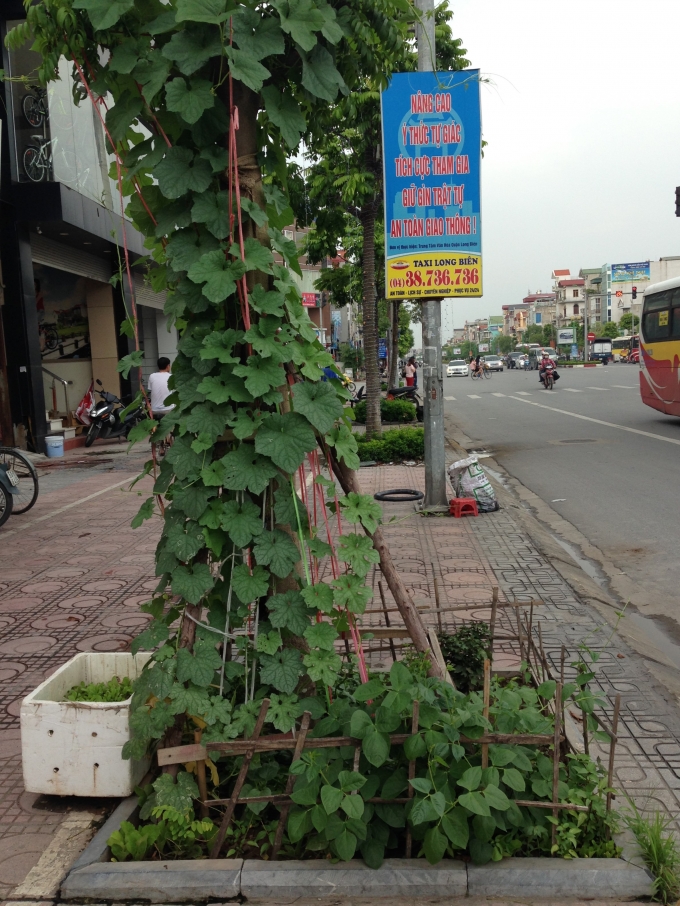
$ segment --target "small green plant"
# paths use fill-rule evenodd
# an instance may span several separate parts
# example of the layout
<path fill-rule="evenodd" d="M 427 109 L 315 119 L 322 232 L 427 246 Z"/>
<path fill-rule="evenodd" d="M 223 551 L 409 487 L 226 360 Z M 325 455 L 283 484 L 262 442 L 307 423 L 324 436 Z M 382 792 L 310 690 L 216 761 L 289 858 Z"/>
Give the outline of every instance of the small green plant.
<path fill-rule="evenodd" d="M 476 622 L 465 625 L 453 633 L 439 632 L 438 637 L 443 656 L 448 666 L 456 688 L 465 693 L 481 688 L 483 681 L 484 660 L 490 657 L 491 648 L 490 629 L 489 625 L 483 622 Z"/>
<path fill-rule="evenodd" d="M 400 422 L 404 423 L 411 422 L 416 420 L 416 407 L 411 403 L 405 400 L 381 400 L 381 418 L 383 423 L 396 423 Z M 364 424 L 366 420 L 366 405 L 365 401 L 360 401 L 354 408 L 355 419 L 357 423 Z"/>
<path fill-rule="evenodd" d="M 358 444 L 358 454 L 361 461 L 391 462 L 407 460 L 421 460 L 424 455 L 424 432 L 422 428 L 401 428 L 384 432 L 380 438 L 369 440 L 363 435 L 355 434 Z"/>
<path fill-rule="evenodd" d="M 113 833 L 107 842 L 112 854 L 112 861 L 120 862 L 129 860 L 136 861 L 142 861 L 151 848 L 157 843 L 162 836 L 164 828 L 159 824 L 155 825 L 143 825 L 136 829 L 130 822 L 125 821 L 121 825 L 119 830 Z"/>
<path fill-rule="evenodd" d="M 674 837 L 668 830 L 672 820 L 658 812 L 651 818 L 642 815 L 635 803 L 629 800 L 632 811 L 623 815 L 624 821 L 633 832 L 642 851 L 643 858 L 654 877 L 653 896 L 654 900 L 665 904 L 676 901 L 680 895 L 680 856 Z"/>
<path fill-rule="evenodd" d="M 118 677 L 114 677 L 107 682 L 86 684 L 82 682 L 68 690 L 64 700 L 78 702 L 115 702 L 127 700 L 134 693 L 131 679 L 125 676 L 122 680 Z"/>

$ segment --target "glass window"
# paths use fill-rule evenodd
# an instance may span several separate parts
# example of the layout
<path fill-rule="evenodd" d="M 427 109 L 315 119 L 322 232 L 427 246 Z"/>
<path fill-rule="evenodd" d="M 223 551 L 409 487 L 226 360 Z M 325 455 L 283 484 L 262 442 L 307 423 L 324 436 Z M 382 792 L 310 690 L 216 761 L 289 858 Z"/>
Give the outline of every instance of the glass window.
<path fill-rule="evenodd" d="M 644 327 L 644 335 L 646 342 L 652 342 L 666 339 L 670 336 L 671 324 L 670 312 L 668 308 L 659 310 L 645 312 L 643 321 Z"/>
<path fill-rule="evenodd" d="M 680 339 L 680 307 L 672 309 L 672 337 L 675 339 Z"/>
<path fill-rule="evenodd" d="M 579 306 L 578 304 L 574 304 L 573 307 L 573 313 L 574 315 L 578 315 L 579 313 Z"/>
<path fill-rule="evenodd" d="M 660 292 L 645 297 L 644 304 L 644 312 L 651 311 L 667 307 L 669 303 L 668 296 L 668 292 Z"/>
<path fill-rule="evenodd" d="M 668 291 L 670 305 L 674 307 L 680 306 L 680 287 Z"/>
<path fill-rule="evenodd" d="M 34 263 L 33 267 L 42 361 L 47 363 L 59 360 L 89 360 L 91 356 L 86 291 L 87 278 L 76 275 L 47 266 Z"/>

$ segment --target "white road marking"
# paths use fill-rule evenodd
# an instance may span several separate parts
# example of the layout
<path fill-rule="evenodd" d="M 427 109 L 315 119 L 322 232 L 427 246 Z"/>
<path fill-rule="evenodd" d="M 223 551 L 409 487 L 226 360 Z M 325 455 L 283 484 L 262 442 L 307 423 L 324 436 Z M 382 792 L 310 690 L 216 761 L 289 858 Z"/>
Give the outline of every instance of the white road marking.
<path fill-rule="evenodd" d="M 493 392 L 492 395 L 494 395 L 496 397 L 505 397 L 506 395 L 502 393 L 498 392 Z"/>
<path fill-rule="evenodd" d="M 49 513 L 8 531 L 3 531 L 2 536 L 4 538 L 24 530 L 31 528 L 41 522 L 51 519 L 55 516 L 73 507 L 78 506 L 92 499 L 110 491 L 132 482 L 136 476 L 129 477 L 115 484 L 68 504 Z"/>
<path fill-rule="evenodd" d="M 581 390 L 573 388 L 562 388 L 568 392 L 582 392 Z"/>
<path fill-rule="evenodd" d="M 597 387 L 591 386 L 586 389 L 598 390 L 599 391 L 603 391 L 607 392 L 609 388 Z"/>
<path fill-rule="evenodd" d="M 528 392 L 522 391 L 517 391 L 518 395 L 527 396 L 532 395 Z"/>
<path fill-rule="evenodd" d="M 478 395 L 472 394 L 468 394 L 468 397 L 472 399 L 479 399 L 482 398 Z"/>
<path fill-rule="evenodd" d="M 447 401 L 455 401 L 456 399 L 455 397 L 451 396 L 446 396 L 443 398 Z"/>
<path fill-rule="evenodd" d="M 639 435 L 648 437 L 680 446 L 680 439 L 671 438 L 645 431 L 613 423 L 560 409 L 542 404 L 515 396 L 509 398 L 532 405 L 551 411 L 608 427 Z"/>
<path fill-rule="evenodd" d="M 612 387 L 620 389 L 638 389 L 637 387 L 629 385 L 612 385 Z"/>

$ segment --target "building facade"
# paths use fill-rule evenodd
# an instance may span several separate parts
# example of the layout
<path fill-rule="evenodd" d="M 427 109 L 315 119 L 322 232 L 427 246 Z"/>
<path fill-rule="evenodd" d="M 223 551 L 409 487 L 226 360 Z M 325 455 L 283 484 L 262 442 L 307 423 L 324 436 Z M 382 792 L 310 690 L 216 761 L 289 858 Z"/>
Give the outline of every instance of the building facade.
<path fill-rule="evenodd" d="M 6 0 L 0 13 L 0 34 L 3 44 L 3 67 L 10 79 L 3 82 L 0 189 L 0 443 L 43 451 L 45 435 L 58 430 L 62 416 L 67 424 L 93 380 L 100 379 L 106 389 L 125 399 L 136 393 L 136 376 L 124 380 L 116 369 L 119 359 L 130 351 L 129 339 L 119 333 L 136 297 L 146 371 L 153 369 L 158 353 L 175 354 L 176 336 L 163 314 L 164 297 L 151 291 L 141 272 L 134 275 L 133 290 L 126 279 L 111 280 L 120 270 L 125 240 L 132 264 L 144 255 L 143 238 L 122 215 L 117 185 L 108 175 L 111 157 L 107 154 L 102 126 L 90 100 L 84 97 L 77 106 L 73 101 L 71 66 L 62 58 L 59 81 L 51 82 L 45 93 L 30 80 L 40 61 L 28 42 L 18 50 L 7 50 L 4 41 L 7 32 L 26 16 L 22 2 Z"/>

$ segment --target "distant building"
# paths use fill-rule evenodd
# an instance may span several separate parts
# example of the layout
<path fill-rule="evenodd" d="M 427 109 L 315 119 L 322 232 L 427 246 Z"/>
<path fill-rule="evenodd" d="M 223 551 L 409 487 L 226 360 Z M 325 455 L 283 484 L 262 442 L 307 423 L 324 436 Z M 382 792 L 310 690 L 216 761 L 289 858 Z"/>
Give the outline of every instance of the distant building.
<path fill-rule="evenodd" d="M 556 318 L 556 294 L 552 292 L 546 293 L 539 291 L 527 294 L 521 302 L 529 306 L 528 323 L 540 326 L 551 325 L 555 324 Z"/>
<path fill-rule="evenodd" d="M 531 323 L 530 319 L 532 312 L 532 305 L 524 302 L 505 305 L 502 306 L 503 316 L 503 332 L 504 334 L 515 338 L 517 343 L 521 343 L 524 334 L 527 328 Z"/>
<path fill-rule="evenodd" d="M 680 276 L 680 256 L 668 256 L 655 261 L 650 260 L 617 264 L 604 264 L 598 268 L 583 268 L 578 272 L 585 282 L 585 289 L 589 302 L 588 314 L 590 323 L 619 322 L 623 314 L 631 311 L 638 315 L 641 311 L 642 297 L 645 289 L 652 284 Z M 633 288 L 635 286 L 637 298 L 632 300 Z"/>
<path fill-rule="evenodd" d="M 553 283 L 553 291 L 555 295 L 555 323 L 557 327 L 568 326 L 572 320 L 583 321 L 583 311 L 585 300 L 585 280 L 581 277 L 572 277 L 569 270 L 554 270 L 552 275 Z"/>

